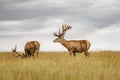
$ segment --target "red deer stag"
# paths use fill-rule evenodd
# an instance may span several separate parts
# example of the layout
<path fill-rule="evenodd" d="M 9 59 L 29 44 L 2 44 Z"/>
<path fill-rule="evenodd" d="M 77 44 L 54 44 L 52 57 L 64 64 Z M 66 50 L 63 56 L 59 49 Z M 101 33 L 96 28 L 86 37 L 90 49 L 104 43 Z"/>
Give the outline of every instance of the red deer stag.
<path fill-rule="evenodd" d="M 34 57 L 36 52 L 37 56 L 37 58 L 39 53 L 40 43 L 37 41 L 31 41 L 26 43 L 24 48 L 25 54 L 20 54 L 15 50 L 17 49 L 16 45 L 14 49 L 11 49 L 13 50 L 11 51 L 16 53 L 14 55 L 17 57 L 21 56 L 23 58 L 30 56 L 33 56 Z"/>
<path fill-rule="evenodd" d="M 65 47 L 66 47 L 70 54 L 71 55 L 77 56 L 76 55 L 75 53 L 77 52 L 81 52 L 82 53 L 83 51 L 86 57 L 90 56 L 88 52 L 89 49 L 91 44 L 90 43 L 88 40 L 65 40 L 64 38 L 66 31 L 72 28 L 72 26 L 68 25 L 62 25 L 62 32 L 59 28 L 59 32 L 57 34 L 56 32 L 52 34 L 54 34 L 54 36 L 58 37 L 52 42 L 56 42 L 60 43 Z"/>

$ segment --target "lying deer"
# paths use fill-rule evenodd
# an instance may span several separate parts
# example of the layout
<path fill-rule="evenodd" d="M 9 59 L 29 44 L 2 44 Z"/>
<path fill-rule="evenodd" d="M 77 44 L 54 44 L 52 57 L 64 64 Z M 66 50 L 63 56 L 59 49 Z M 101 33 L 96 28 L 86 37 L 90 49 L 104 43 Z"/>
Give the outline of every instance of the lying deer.
<path fill-rule="evenodd" d="M 62 25 L 62 31 L 60 31 L 60 28 L 58 34 L 57 32 L 53 33 L 55 37 L 56 35 L 57 38 L 52 42 L 56 42 L 60 43 L 65 47 L 66 47 L 69 52 L 70 55 L 72 55 L 76 56 L 76 52 L 80 52 L 81 54 L 83 51 L 86 57 L 90 56 L 90 54 L 88 52 L 89 49 L 91 44 L 90 43 L 88 40 L 68 40 L 64 39 L 64 38 L 66 31 L 67 31 L 73 27 L 69 25 Z"/>

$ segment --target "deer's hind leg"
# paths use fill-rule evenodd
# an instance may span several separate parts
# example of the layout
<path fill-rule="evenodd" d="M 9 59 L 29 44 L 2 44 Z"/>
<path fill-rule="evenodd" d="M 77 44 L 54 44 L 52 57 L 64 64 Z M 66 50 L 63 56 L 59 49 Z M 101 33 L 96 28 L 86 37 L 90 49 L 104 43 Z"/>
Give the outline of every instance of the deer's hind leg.
<path fill-rule="evenodd" d="M 87 56 L 87 51 L 84 51 L 84 54 L 86 58 Z"/>
<path fill-rule="evenodd" d="M 84 51 L 85 57 L 89 57 L 91 55 L 87 52 L 89 51 Z"/>
<path fill-rule="evenodd" d="M 88 51 L 86 52 L 88 57 L 90 56 L 89 52 Z"/>

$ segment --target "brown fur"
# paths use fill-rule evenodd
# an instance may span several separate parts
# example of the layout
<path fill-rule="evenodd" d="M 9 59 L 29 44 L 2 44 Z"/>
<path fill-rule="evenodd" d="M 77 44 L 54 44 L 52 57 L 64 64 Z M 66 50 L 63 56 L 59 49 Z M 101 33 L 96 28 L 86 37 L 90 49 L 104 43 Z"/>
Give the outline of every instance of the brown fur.
<path fill-rule="evenodd" d="M 38 57 L 38 53 L 39 51 L 40 45 L 38 41 L 29 41 L 31 42 L 27 42 L 25 45 L 24 52 L 25 50 L 25 56 L 33 56 L 34 58 L 34 55 L 36 52 Z"/>
<path fill-rule="evenodd" d="M 82 53 L 83 51 L 86 57 L 89 56 L 90 56 L 88 52 L 89 49 L 91 44 L 90 43 L 88 40 L 65 40 L 64 38 L 65 32 L 69 29 L 71 29 L 71 26 L 69 25 L 67 26 L 66 24 L 64 28 L 64 25 L 62 29 L 63 29 L 62 33 L 61 34 L 59 30 L 59 34 L 55 33 L 53 34 L 59 38 L 57 38 L 53 41 L 56 42 L 58 42 L 62 44 L 63 46 L 67 48 L 71 56 L 73 54 L 75 56 L 77 55 L 74 53 L 79 52 L 81 52 Z"/>
<path fill-rule="evenodd" d="M 38 56 L 40 45 L 41 44 L 37 41 L 31 41 L 26 43 L 24 48 L 25 54 L 22 55 L 17 52 L 16 50 L 16 46 L 15 49 L 12 50 L 12 52 L 14 52 L 19 56 L 24 57 L 33 56 L 34 57 L 36 52 L 37 56 L 38 58 Z"/>

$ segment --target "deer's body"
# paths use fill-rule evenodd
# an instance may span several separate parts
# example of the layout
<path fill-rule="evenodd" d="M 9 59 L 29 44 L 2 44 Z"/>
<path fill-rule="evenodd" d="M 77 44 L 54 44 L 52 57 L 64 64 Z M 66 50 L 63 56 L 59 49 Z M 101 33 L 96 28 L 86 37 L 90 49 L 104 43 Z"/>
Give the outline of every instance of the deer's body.
<path fill-rule="evenodd" d="M 24 49 L 25 53 L 21 55 L 22 54 L 19 54 L 16 50 L 17 47 L 14 47 L 16 48 L 11 51 L 16 53 L 16 55 L 15 53 L 16 57 L 22 56 L 20 57 L 24 57 L 33 56 L 34 57 L 36 52 L 37 56 L 38 56 L 40 45 L 41 44 L 37 41 L 29 41 L 31 42 L 27 42 L 25 45 Z"/>
<path fill-rule="evenodd" d="M 84 52 L 86 57 L 87 55 L 86 51 L 87 52 L 89 50 L 90 46 L 90 42 L 87 40 L 71 40 L 67 41 L 66 39 L 65 43 L 61 43 L 63 46 L 67 48 L 70 53 L 71 56 L 72 52 L 75 57 L 75 53 L 78 52 L 82 53 L 83 52 Z M 88 56 L 89 56 L 89 55 L 88 54 Z"/>
<path fill-rule="evenodd" d="M 29 41 L 31 42 L 27 42 L 25 45 L 24 52 L 25 50 L 25 55 L 28 56 L 34 56 L 34 55 L 36 52 L 38 57 L 39 47 L 40 49 L 40 43 L 37 41 Z"/>
<path fill-rule="evenodd" d="M 80 53 L 84 52 L 85 56 L 89 56 L 88 50 L 89 50 L 91 44 L 90 43 L 88 40 L 65 40 L 64 38 L 65 32 L 69 29 L 71 29 L 71 26 L 69 25 L 63 25 L 62 30 L 63 30 L 61 34 L 60 30 L 59 29 L 59 34 L 55 33 L 53 34 L 59 38 L 57 38 L 53 41 L 56 42 L 58 42 L 62 44 L 66 49 L 67 47 L 67 49 L 69 52 L 71 56 L 73 53 L 74 57 L 76 54 L 74 53 L 78 52 L 82 52 Z"/>
<path fill-rule="evenodd" d="M 89 49 L 90 47 L 90 42 L 87 40 L 68 40 L 70 41 L 67 40 L 62 43 L 61 44 L 69 50 L 71 49 L 72 48 L 73 51 L 76 52 L 82 52 Z M 64 42 L 65 42 L 65 43 L 64 44 Z M 69 48 L 70 48 L 70 49 L 69 49 Z"/>

